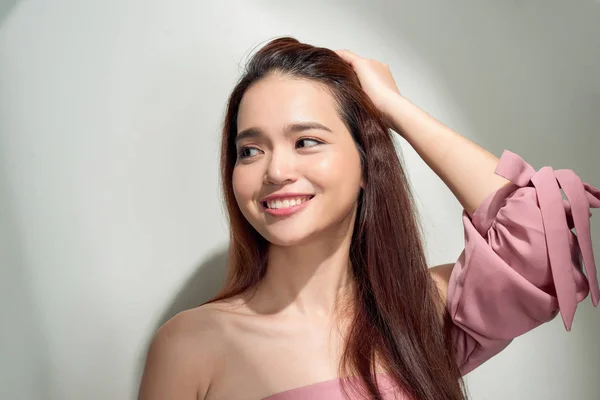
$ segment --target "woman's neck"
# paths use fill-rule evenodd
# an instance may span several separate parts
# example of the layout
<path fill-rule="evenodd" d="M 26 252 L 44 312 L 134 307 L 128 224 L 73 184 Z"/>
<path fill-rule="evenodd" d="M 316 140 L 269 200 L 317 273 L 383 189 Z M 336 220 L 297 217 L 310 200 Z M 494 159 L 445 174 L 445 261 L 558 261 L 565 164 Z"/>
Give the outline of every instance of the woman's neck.
<path fill-rule="evenodd" d="M 349 257 L 351 238 L 351 231 L 342 235 L 328 235 L 299 246 L 279 246 L 271 245 L 269 249 L 268 265 L 266 275 L 259 285 L 252 301 L 254 310 L 262 314 L 270 314 L 291 315 L 313 317 L 333 317 L 338 311 L 340 304 L 348 305 L 348 300 L 353 298 L 354 286 L 355 282 Z"/>

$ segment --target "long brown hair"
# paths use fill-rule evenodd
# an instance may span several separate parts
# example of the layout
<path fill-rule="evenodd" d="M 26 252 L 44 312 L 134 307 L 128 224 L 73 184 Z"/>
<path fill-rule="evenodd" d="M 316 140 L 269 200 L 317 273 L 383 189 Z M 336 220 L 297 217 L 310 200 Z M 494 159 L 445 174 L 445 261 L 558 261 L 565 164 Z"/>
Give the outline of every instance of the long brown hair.
<path fill-rule="evenodd" d="M 273 73 L 310 80 L 328 89 L 335 99 L 339 114 L 352 135 L 361 157 L 364 188 L 359 196 L 357 214 L 351 243 L 350 256 L 356 287 L 355 305 L 340 366 L 340 373 L 345 394 L 349 396 L 346 385 L 350 384 L 356 391 L 366 391 L 369 398 L 378 399 L 383 398 L 376 384 L 376 360 L 407 395 L 420 400 L 456 400 L 465 398 L 463 381 L 454 357 L 448 312 L 440 318 L 441 299 L 435 283 L 429 274 L 422 244 L 422 237 L 409 184 L 393 143 L 392 134 L 383 121 L 382 116 L 361 88 L 358 78 L 351 67 L 332 50 L 304 44 L 291 37 L 274 39 L 259 50 L 251 59 L 229 98 L 222 133 L 221 161 L 222 187 L 230 224 L 229 270 L 225 285 L 219 294 L 209 302 L 231 298 L 254 288 L 266 273 L 268 243 L 243 216 L 235 200 L 232 184 L 232 175 L 237 156 L 234 139 L 237 134 L 237 120 L 239 105 L 244 94 L 251 85 Z M 346 378 L 357 374 L 362 385 L 356 385 Z"/>

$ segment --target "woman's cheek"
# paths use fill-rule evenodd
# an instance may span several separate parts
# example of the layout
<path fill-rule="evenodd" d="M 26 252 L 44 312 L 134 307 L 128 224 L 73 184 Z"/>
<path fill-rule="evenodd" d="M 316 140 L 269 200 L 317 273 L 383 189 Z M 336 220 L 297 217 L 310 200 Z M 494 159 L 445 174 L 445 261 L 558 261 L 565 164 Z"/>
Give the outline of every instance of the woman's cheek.
<path fill-rule="evenodd" d="M 360 165 L 360 159 L 353 154 L 340 152 L 338 153 L 329 153 L 314 163 L 314 170 L 320 176 L 328 181 L 334 181 L 337 183 L 341 183 L 345 181 L 354 183 L 355 180 L 360 183 L 360 176 L 361 172 Z"/>
<path fill-rule="evenodd" d="M 327 155 L 320 158 L 314 165 L 317 172 L 322 173 L 328 173 L 330 174 L 335 171 L 330 170 L 332 169 L 332 157 L 331 155 Z"/>
<path fill-rule="evenodd" d="M 252 195 L 252 188 L 243 171 L 238 169 L 234 169 L 232 177 L 232 184 L 235 197 L 239 207 L 243 210 L 247 208 L 248 204 L 251 199 Z"/>

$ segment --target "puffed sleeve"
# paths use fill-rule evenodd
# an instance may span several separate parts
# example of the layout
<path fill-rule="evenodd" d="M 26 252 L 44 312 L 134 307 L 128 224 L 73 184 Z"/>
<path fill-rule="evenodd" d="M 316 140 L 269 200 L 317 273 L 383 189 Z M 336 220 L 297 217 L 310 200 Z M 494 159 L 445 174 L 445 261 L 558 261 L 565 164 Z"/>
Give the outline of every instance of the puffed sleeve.
<path fill-rule="evenodd" d="M 566 330 L 570 330 L 577 305 L 591 293 L 592 304 L 597 307 L 600 295 L 593 254 L 590 227 L 591 208 L 600 208 L 600 190 L 585 183 L 571 170 L 555 170 L 547 166 L 537 171 L 516 154 L 505 150 L 494 172 L 512 182 L 487 197 L 470 218 L 463 210 L 465 246 L 452 271 L 447 294 L 447 304 L 453 324 L 458 363 L 463 375 L 471 371 L 506 347 L 513 339 L 554 318 L 560 311 Z M 562 199 L 561 187 L 568 200 Z M 585 276 L 582 267 L 582 260 L 585 267 Z"/>

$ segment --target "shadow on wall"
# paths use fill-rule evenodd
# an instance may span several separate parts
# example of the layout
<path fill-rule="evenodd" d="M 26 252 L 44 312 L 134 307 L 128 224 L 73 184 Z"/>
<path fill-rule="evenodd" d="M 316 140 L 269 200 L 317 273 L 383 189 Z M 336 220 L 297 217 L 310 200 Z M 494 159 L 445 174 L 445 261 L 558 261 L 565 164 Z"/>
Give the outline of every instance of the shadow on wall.
<path fill-rule="evenodd" d="M 18 2 L 18 0 L 3 0 L 5 1 L 0 1 L 0 27 L 1 27 L 4 21 L 10 13 L 15 7 Z"/>
<path fill-rule="evenodd" d="M 156 327 L 156 330 L 163 324 L 178 313 L 182 311 L 196 307 L 215 296 L 222 286 L 225 280 L 227 263 L 227 249 L 221 249 L 210 257 L 197 268 L 195 272 L 175 297 L 161 317 Z"/>
<path fill-rule="evenodd" d="M 218 251 L 211 256 L 199 265 L 193 274 L 166 308 L 158 321 L 156 326 L 147 339 L 143 353 L 138 361 L 137 372 L 137 382 L 140 382 L 143 372 L 147 351 L 156 331 L 161 326 L 175 315 L 182 311 L 194 308 L 214 297 L 222 287 L 226 277 L 227 261 L 227 248 Z"/>
<path fill-rule="evenodd" d="M 26 228 L 19 216 L 23 213 L 17 205 L 15 193 L 11 188 L 8 169 L 0 157 L 0 321 L 0 399 L 59 399 L 60 388 L 53 379 L 61 359 L 54 360 L 50 358 L 50 342 L 42 324 L 43 315 L 29 274 L 39 266 L 28 263 L 26 247 L 27 241 Z M 0 148 L 4 145 L 0 136 Z"/>

